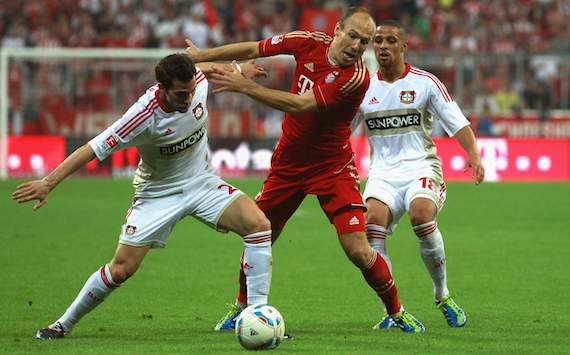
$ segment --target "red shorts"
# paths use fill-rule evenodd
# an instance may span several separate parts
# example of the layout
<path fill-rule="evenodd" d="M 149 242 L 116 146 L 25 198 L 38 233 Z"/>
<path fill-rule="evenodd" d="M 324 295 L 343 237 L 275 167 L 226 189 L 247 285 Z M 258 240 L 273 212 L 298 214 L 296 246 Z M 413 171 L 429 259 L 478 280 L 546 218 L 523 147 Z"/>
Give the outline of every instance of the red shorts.
<path fill-rule="evenodd" d="M 318 169 L 312 168 L 296 169 L 294 173 L 285 169 L 272 169 L 264 183 L 261 191 L 256 198 L 257 205 L 265 214 L 270 221 L 273 231 L 281 231 L 288 220 L 301 204 L 306 195 L 316 195 L 323 211 L 335 226 L 339 234 L 365 231 L 364 219 L 362 211 L 367 210 L 360 193 L 358 176 L 352 159 L 348 163 L 339 169 Z M 352 218 L 335 218 L 345 211 L 358 209 L 360 213 L 355 211 L 359 224 Z"/>

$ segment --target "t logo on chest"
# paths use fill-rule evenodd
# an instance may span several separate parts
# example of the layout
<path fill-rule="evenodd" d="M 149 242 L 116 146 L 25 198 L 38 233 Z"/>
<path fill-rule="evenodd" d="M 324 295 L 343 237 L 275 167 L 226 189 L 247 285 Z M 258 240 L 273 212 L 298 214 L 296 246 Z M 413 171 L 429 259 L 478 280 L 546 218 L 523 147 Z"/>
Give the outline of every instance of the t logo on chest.
<path fill-rule="evenodd" d="M 312 89 L 314 85 L 314 82 L 304 75 L 300 75 L 298 81 L 298 94 L 301 95 L 306 92 Z"/>

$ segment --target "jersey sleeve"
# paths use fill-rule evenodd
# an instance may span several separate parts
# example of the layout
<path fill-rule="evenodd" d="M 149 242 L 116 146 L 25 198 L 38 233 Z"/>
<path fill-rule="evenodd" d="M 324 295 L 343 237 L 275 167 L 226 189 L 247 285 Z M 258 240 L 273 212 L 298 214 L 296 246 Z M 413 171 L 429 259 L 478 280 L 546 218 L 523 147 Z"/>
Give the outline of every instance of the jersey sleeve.
<path fill-rule="evenodd" d="M 453 136 L 462 128 L 469 125 L 469 122 L 457 104 L 448 93 L 446 88 L 441 81 L 437 80 L 438 81 L 432 81 L 430 89 L 430 99 L 428 107 L 428 112 L 437 119 L 438 119 L 445 131 L 449 136 Z"/>
<path fill-rule="evenodd" d="M 124 115 L 101 133 L 88 142 L 95 153 L 98 159 L 102 161 L 113 153 L 121 149 L 135 145 L 140 143 L 142 134 L 150 125 L 154 112 L 158 106 L 157 100 L 153 99 L 145 105 L 140 100 L 128 109 Z"/>
<path fill-rule="evenodd" d="M 326 111 L 334 108 L 340 105 L 356 101 L 360 104 L 368 88 L 370 81 L 368 71 L 360 59 L 355 65 L 355 70 L 351 72 L 347 71 L 338 78 L 328 84 L 325 78 L 325 83 L 316 85 L 313 89 L 319 111 Z"/>
<path fill-rule="evenodd" d="M 297 56 L 297 54 L 302 52 L 308 48 L 314 41 L 311 37 L 310 32 L 304 31 L 295 31 L 283 35 L 279 35 L 263 40 L 258 43 L 259 52 L 261 57 L 273 56 L 280 54 L 287 54 Z"/>

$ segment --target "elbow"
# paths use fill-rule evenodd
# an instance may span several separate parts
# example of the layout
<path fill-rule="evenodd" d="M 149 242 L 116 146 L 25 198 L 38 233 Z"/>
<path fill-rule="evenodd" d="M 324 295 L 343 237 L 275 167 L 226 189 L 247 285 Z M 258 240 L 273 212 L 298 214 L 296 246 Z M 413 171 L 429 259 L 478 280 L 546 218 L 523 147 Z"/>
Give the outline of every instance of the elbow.
<path fill-rule="evenodd" d="M 293 104 L 289 111 L 289 113 L 294 114 L 300 114 L 308 112 L 313 112 L 317 110 L 317 107 L 309 102 L 302 100 L 299 101 L 294 103 Z"/>

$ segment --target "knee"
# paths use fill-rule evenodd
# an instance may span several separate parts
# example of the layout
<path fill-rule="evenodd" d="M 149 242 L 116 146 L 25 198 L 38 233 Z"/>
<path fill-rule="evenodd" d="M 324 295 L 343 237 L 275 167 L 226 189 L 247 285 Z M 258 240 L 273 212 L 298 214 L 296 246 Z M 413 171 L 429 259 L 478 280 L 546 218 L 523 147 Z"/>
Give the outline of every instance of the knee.
<path fill-rule="evenodd" d="M 114 260 L 109 264 L 109 267 L 114 283 L 119 284 L 123 283 L 133 275 L 138 270 L 138 265 L 130 264 L 126 262 L 118 262 Z"/>
<path fill-rule="evenodd" d="M 257 213 L 253 213 L 244 220 L 243 226 L 244 230 L 244 234 L 249 234 L 266 231 L 271 230 L 271 226 L 270 222 L 265 215 L 261 211 L 257 211 Z"/>
<path fill-rule="evenodd" d="M 349 250 L 345 250 L 348 257 L 354 265 L 361 269 L 364 269 L 368 267 L 373 257 L 374 252 L 372 248 L 366 243 L 365 245 L 361 245 L 352 247 Z"/>
<path fill-rule="evenodd" d="M 410 222 L 412 226 L 415 226 L 419 225 L 433 221 L 435 217 L 435 213 L 429 209 L 425 208 L 411 208 L 409 212 Z"/>

